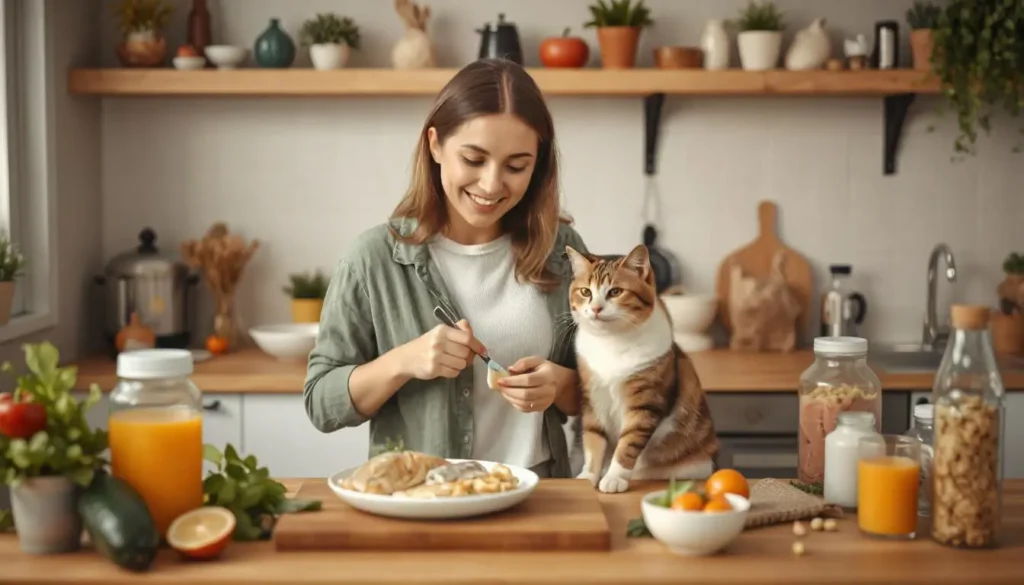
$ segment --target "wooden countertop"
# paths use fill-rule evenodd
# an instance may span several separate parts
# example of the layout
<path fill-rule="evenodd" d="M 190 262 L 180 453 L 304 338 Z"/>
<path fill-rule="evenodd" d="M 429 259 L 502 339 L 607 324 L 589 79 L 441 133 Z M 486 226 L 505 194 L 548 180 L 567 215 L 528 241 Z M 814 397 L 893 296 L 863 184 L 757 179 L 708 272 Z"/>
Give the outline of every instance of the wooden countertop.
<path fill-rule="evenodd" d="M 745 532 L 718 556 L 695 558 L 672 555 L 658 540 L 625 538 L 627 520 L 640 516 L 640 496 L 664 484 L 646 483 L 625 494 L 599 496 L 612 531 L 612 551 L 587 553 L 308 553 L 276 552 L 271 543 L 232 543 L 220 560 L 202 563 L 182 561 L 172 551 L 163 551 L 151 571 L 143 576 L 125 572 L 89 550 L 58 556 L 33 556 L 20 553 L 15 535 L 0 535 L 0 583 L 32 585 L 47 583 L 126 585 L 141 582 L 216 584 L 290 583 L 428 584 L 447 585 L 497 583 L 628 585 L 691 582 L 726 584 L 764 584 L 766 575 L 790 584 L 852 584 L 912 582 L 934 584 L 1021 584 L 1024 579 L 1024 480 L 1006 481 L 1001 548 L 989 551 L 967 551 L 945 548 L 925 537 L 909 542 L 880 541 L 859 536 L 853 515 L 840 520 L 838 533 L 809 532 L 803 539 L 807 552 L 798 558 L 791 553 L 792 529 L 789 523 Z M 293 494 L 303 482 L 324 480 L 286 480 Z"/>
<path fill-rule="evenodd" d="M 800 374 L 814 361 L 813 351 L 801 350 L 787 354 L 735 352 L 727 349 L 716 349 L 690 354 L 706 391 L 712 392 L 787 392 L 796 390 Z M 307 364 L 304 360 L 289 362 L 280 361 L 256 349 L 243 349 L 236 353 L 215 357 L 197 364 L 191 380 L 204 392 L 225 393 L 302 393 Z M 116 382 L 116 365 L 114 360 L 104 356 L 85 359 L 77 363 L 79 370 L 76 388 L 84 390 L 92 383 L 97 383 L 105 391 L 112 389 Z M 889 373 L 876 367 L 885 390 L 931 390 L 933 373 Z M 1004 371 L 1004 384 L 1008 390 L 1024 390 L 1024 371 Z"/>

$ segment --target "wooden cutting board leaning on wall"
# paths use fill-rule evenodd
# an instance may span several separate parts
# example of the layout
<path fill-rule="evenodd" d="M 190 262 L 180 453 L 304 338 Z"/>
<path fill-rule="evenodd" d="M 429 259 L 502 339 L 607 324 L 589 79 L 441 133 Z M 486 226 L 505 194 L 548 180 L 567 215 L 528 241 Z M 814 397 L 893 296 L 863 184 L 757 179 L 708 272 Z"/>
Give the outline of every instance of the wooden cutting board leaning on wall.
<path fill-rule="evenodd" d="M 733 265 L 738 266 L 745 277 L 764 279 L 769 277 L 772 272 L 774 262 L 781 261 L 781 274 L 795 303 L 796 320 L 795 339 L 798 344 L 808 330 L 811 314 L 813 295 L 813 275 L 810 264 L 800 253 L 785 245 L 777 234 L 777 205 L 770 201 L 761 201 L 758 207 L 759 233 L 753 241 L 731 253 L 722 260 L 718 270 L 716 292 L 719 303 L 719 315 L 726 328 L 732 333 L 736 332 L 735 324 L 731 322 L 730 299 Z M 770 351 L 778 348 L 762 348 Z"/>

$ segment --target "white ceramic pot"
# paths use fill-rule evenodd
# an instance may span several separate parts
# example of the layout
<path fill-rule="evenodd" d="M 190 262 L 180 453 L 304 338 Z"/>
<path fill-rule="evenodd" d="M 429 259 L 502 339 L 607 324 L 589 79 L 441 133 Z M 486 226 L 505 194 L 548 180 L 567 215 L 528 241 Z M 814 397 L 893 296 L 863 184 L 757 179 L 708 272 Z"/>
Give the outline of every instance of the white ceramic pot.
<path fill-rule="evenodd" d="M 350 53 L 350 47 L 345 43 L 325 43 L 321 44 L 315 44 L 310 46 L 310 59 L 315 69 L 322 70 L 339 69 L 344 67 L 347 63 Z"/>
<path fill-rule="evenodd" d="M 69 480 L 60 476 L 46 476 L 27 479 L 11 489 L 11 505 L 21 551 L 31 554 L 53 554 L 74 551 L 80 547 L 83 525 L 77 509 L 78 488 Z"/>
<path fill-rule="evenodd" d="M 745 31 L 738 34 L 737 38 L 741 63 L 744 70 L 753 71 L 762 71 L 776 68 L 781 51 L 782 35 L 780 31 Z"/>
<path fill-rule="evenodd" d="M 705 70 L 723 70 L 728 68 L 730 59 L 730 45 L 728 36 L 721 20 L 709 20 L 701 36 L 700 45 L 703 52 L 703 62 Z"/>

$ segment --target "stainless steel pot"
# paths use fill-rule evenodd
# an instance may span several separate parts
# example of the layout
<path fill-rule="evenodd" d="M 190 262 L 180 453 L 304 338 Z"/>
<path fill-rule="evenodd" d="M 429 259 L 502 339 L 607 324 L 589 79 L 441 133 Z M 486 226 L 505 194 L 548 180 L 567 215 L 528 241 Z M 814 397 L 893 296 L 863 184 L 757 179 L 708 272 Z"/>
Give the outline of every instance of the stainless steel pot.
<path fill-rule="evenodd" d="M 190 291 L 199 280 L 198 275 L 192 273 L 185 263 L 163 256 L 155 245 L 156 235 L 152 229 L 146 228 L 139 233 L 139 246 L 134 250 L 117 256 L 108 263 L 103 274 L 95 277 L 96 283 L 104 288 L 105 334 L 111 346 L 118 332 L 129 323 L 132 313 L 137 313 L 140 322 L 155 331 L 157 347 L 187 348 L 191 342 L 194 314 L 194 298 Z"/>

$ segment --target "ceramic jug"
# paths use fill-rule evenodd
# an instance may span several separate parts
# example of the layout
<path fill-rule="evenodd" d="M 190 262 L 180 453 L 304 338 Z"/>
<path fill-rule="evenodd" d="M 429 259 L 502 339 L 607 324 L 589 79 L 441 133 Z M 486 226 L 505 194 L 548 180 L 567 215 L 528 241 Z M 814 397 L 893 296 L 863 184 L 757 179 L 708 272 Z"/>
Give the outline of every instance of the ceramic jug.
<path fill-rule="evenodd" d="M 708 70 L 722 70 L 729 67 L 730 51 L 729 38 L 720 19 L 709 20 L 701 36 L 700 45 L 703 52 L 703 58 L 704 68 Z"/>
<path fill-rule="evenodd" d="M 260 66 L 266 68 L 287 68 L 291 66 L 294 60 L 296 51 L 295 43 L 287 33 L 281 28 L 279 19 L 272 18 L 267 29 L 257 38 L 254 49 L 255 59 Z"/>
<path fill-rule="evenodd" d="M 825 29 L 826 19 L 818 17 L 809 26 L 797 32 L 791 45 L 786 55 L 785 65 L 788 70 L 809 70 L 821 68 L 831 55 L 831 42 Z"/>

